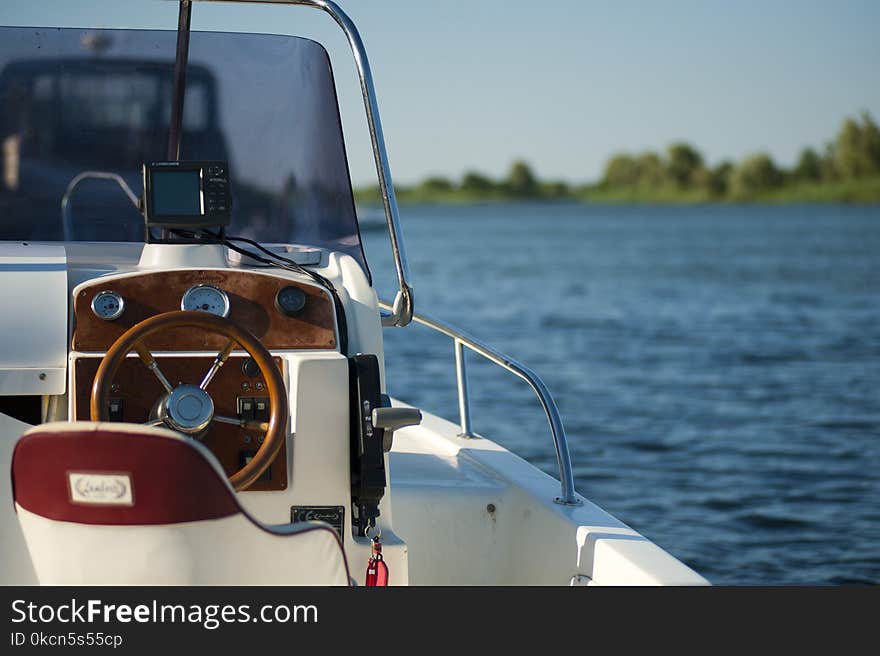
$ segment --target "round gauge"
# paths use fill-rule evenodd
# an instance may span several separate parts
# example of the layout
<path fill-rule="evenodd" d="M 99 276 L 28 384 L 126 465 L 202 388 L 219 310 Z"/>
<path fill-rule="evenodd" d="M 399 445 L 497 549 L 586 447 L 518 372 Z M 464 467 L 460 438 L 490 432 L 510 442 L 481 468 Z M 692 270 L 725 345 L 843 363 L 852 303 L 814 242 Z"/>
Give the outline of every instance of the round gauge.
<path fill-rule="evenodd" d="M 287 316 L 294 316 L 302 310 L 306 302 L 306 297 L 304 292 L 299 288 L 295 286 L 287 286 L 278 291 L 276 298 L 276 305 L 280 312 Z"/>
<path fill-rule="evenodd" d="M 180 310 L 201 311 L 223 317 L 227 317 L 229 313 L 230 305 L 229 299 L 226 293 L 222 290 L 214 286 L 205 284 L 200 284 L 189 288 L 184 294 L 181 300 Z"/>
<path fill-rule="evenodd" d="M 101 291 L 93 297 L 91 304 L 92 312 L 99 318 L 106 321 L 111 321 L 116 319 L 123 313 L 124 307 L 124 300 L 118 293 L 111 291 Z"/>

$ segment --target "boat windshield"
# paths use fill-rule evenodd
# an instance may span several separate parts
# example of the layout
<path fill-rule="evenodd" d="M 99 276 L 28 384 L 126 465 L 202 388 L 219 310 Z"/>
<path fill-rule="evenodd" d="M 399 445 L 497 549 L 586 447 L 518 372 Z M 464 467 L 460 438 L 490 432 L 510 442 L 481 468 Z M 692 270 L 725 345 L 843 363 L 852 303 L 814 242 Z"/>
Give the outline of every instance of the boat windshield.
<path fill-rule="evenodd" d="M 120 175 L 137 196 L 142 192 L 141 163 L 167 159 L 176 31 L 97 29 L 0 27 L 0 240 L 143 241 L 143 217 L 115 181 L 88 175 L 71 189 L 71 182 L 86 171 Z M 264 242 L 305 244 L 349 253 L 368 271 L 359 234 L 330 60 L 323 47 L 311 40 L 289 36 L 209 32 L 191 32 L 180 158 L 190 160 L 228 160 L 233 194 L 231 234 Z M 62 200 L 68 192 L 67 235 L 62 220 Z"/>

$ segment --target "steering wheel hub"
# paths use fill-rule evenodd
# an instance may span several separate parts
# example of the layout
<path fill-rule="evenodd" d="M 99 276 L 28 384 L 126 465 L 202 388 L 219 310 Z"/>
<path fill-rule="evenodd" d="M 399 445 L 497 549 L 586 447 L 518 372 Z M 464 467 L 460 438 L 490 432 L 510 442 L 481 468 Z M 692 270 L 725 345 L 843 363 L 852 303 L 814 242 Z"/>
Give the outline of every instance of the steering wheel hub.
<path fill-rule="evenodd" d="M 214 413 L 214 406 L 213 401 L 208 393 L 197 386 L 188 384 L 182 384 L 173 389 L 159 404 L 159 416 L 167 425 L 175 430 L 191 435 L 199 433 L 206 429 L 213 419 Z"/>

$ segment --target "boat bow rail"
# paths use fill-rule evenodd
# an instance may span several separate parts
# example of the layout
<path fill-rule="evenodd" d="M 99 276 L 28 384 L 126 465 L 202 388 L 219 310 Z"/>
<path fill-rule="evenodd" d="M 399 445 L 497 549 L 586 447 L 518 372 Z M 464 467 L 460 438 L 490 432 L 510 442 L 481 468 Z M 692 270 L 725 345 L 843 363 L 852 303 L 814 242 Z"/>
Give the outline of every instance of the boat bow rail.
<path fill-rule="evenodd" d="M 543 408 L 548 422 L 556 454 L 562 494 L 554 499 L 555 503 L 567 506 L 579 506 L 584 504 L 575 492 L 574 479 L 565 430 L 556 404 L 550 392 L 539 376 L 529 368 L 462 331 L 448 324 L 424 314 L 414 313 L 411 319 L 416 323 L 427 327 L 448 337 L 453 340 L 455 356 L 457 386 L 461 431 L 460 436 L 466 438 L 477 438 L 471 427 L 469 398 L 465 354 L 465 348 L 481 356 L 506 371 L 525 381 L 535 393 Z M 391 304 L 380 299 L 379 306 L 384 309 L 391 309 Z"/>

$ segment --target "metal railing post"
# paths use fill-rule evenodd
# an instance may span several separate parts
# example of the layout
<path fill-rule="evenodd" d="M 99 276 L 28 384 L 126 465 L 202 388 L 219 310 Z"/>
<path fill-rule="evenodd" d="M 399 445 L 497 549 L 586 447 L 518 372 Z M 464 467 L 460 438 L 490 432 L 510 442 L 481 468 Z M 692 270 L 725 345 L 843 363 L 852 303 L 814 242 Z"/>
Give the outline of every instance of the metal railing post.
<path fill-rule="evenodd" d="M 465 347 L 526 382 L 535 393 L 544 411 L 548 423 L 556 454 L 560 482 L 561 494 L 553 499 L 555 503 L 566 506 L 582 506 L 583 502 L 575 491 L 574 478 L 565 430 L 557 407 L 549 391 L 541 379 L 532 371 L 523 365 L 456 328 L 423 314 L 414 313 L 412 318 L 415 323 L 425 326 L 450 338 L 454 341 L 459 394 L 459 405 L 463 433 L 470 432 L 469 401 L 467 394 L 466 369 L 464 365 L 464 347 Z M 390 309 L 390 304 L 380 299 L 379 308 Z"/>
<path fill-rule="evenodd" d="M 460 339 L 454 338 L 454 345 L 459 409 L 461 432 L 458 437 L 469 439 L 478 439 L 480 436 L 472 432 L 469 405 L 469 395 L 464 346 Z"/>
<path fill-rule="evenodd" d="M 345 35 L 353 55 L 360 84 L 376 169 L 398 282 L 398 289 L 394 301 L 386 309 L 390 312 L 381 314 L 382 326 L 404 327 L 411 322 L 414 309 L 414 298 L 399 217 L 398 207 L 380 118 L 376 93 L 367 53 L 357 28 L 345 12 L 333 0 L 198 0 L 204 2 L 246 2 L 310 7 L 322 10 L 330 16 L 341 29 Z"/>

